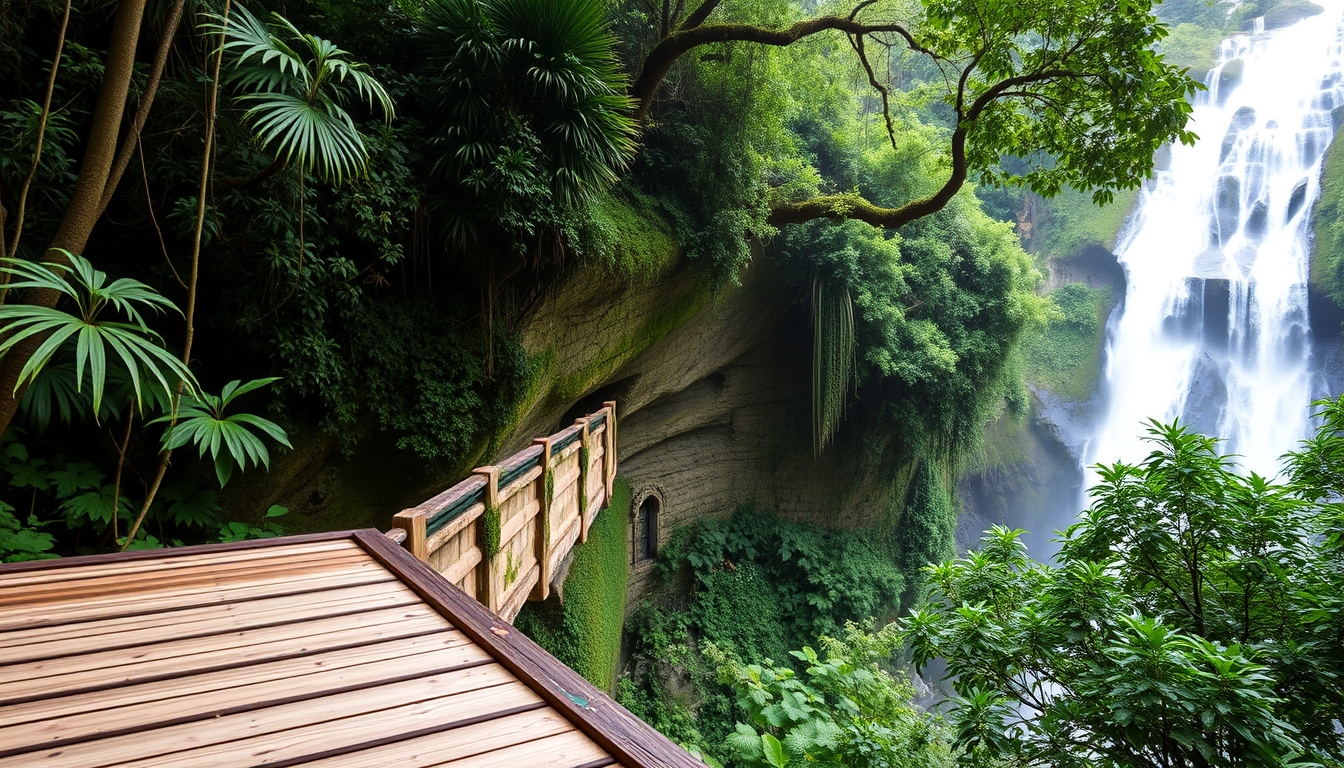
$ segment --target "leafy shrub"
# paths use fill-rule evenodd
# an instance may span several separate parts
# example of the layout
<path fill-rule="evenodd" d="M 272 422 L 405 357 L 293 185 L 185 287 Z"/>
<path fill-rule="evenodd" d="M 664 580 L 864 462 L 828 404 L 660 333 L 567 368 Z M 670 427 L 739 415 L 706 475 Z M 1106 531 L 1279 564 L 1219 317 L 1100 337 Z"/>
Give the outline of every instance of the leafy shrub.
<path fill-rule="evenodd" d="M 747 717 L 730 688 L 719 679 L 716 663 L 707 662 L 698 650 L 709 644 L 737 658 L 793 664 L 789 649 L 815 644 L 820 636 L 839 634 L 847 622 L 862 622 L 895 609 L 905 580 L 870 531 L 826 530 L 813 525 L 789 522 L 749 507 L 742 507 L 727 521 L 704 520 L 674 532 L 660 551 L 657 572 L 665 581 L 689 570 L 691 593 L 670 598 L 665 605 L 647 604 L 634 613 L 627 628 L 632 664 L 619 690 L 622 703 L 673 739 L 708 756 L 721 758 L 735 724 Z"/>
<path fill-rule="evenodd" d="M 50 551 L 54 545 L 54 538 L 51 534 L 38 530 L 41 524 L 34 515 L 29 515 L 25 521 L 15 516 L 13 507 L 0 501 L 0 562 L 14 562 L 54 558 L 56 555 Z"/>
<path fill-rule="evenodd" d="M 1154 450 L 1138 464 L 1100 465 L 1092 505 L 1065 534 L 1055 564 L 1032 563 L 1017 531 L 996 526 L 984 535 L 981 548 L 930 569 L 928 598 L 903 624 L 917 664 L 945 659 L 948 678 L 960 698 L 954 714 L 958 745 L 976 765 L 983 758 L 1009 765 L 1076 765 L 1081 741 L 1097 764 L 1128 768 L 1156 765 L 1262 766 L 1339 765 L 1344 756 L 1344 736 L 1338 727 L 1344 708 L 1344 520 L 1337 500 L 1344 468 L 1344 402 L 1344 397 L 1317 403 L 1321 425 L 1301 451 L 1286 455 L 1286 471 L 1274 480 L 1240 472 L 1214 439 L 1189 432 L 1178 424 L 1150 423 L 1148 439 Z"/>
<path fill-rule="evenodd" d="M 823 529 L 813 525 L 792 522 L 743 506 L 727 521 L 700 520 L 695 526 L 694 536 L 686 550 L 685 561 L 694 573 L 697 587 L 693 593 L 692 616 L 713 616 L 713 601 L 733 600 L 731 593 L 743 594 L 742 581 L 724 580 L 720 572 L 753 567 L 759 572 L 760 591 L 754 592 L 753 605 L 739 605 L 741 621 L 749 610 L 763 616 L 775 612 L 781 617 L 779 638 L 785 648 L 802 646 L 822 635 L 837 633 L 846 621 L 862 621 L 892 606 L 901 593 L 904 582 L 901 573 L 864 532 Z M 726 638 L 709 633 L 703 625 L 697 627 L 708 638 L 718 643 Z M 756 579 L 750 574 L 742 579 L 749 583 Z"/>
<path fill-rule="evenodd" d="M 745 663 L 710 646 L 705 653 L 716 665 L 720 681 L 732 688 L 738 705 L 748 716 L 747 722 L 739 722 L 727 743 L 735 766 L 742 768 L 782 768 L 821 765 L 837 768 L 950 768 L 954 764 L 948 731 L 939 718 L 918 712 L 911 703 L 913 691 L 902 670 L 889 668 L 901 642 L 895 624 L 871 634 L 850 623 L 841 639 L 822 638 L 822 655 L 809 646 L 790 653 L 802 669 Z"/>

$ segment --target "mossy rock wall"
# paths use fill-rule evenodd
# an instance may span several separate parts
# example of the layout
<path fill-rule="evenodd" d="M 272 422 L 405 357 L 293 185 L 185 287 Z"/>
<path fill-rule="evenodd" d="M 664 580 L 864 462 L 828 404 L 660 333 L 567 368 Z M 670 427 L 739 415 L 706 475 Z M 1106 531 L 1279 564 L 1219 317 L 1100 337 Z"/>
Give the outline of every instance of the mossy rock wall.
<path fill-rule="evenodd" d="M 577 545 L 562 589 L 545 602 L 526 604 L 513 624 L 561 661 L 602 690 L 614 693 L 614 679 L 619 661 L 626 604 L 630 525 L 627 515 L 631 500 L 630 485 L 618 476 L 610 505 L 599 513 L 590 530 L 588 541 Z"/>

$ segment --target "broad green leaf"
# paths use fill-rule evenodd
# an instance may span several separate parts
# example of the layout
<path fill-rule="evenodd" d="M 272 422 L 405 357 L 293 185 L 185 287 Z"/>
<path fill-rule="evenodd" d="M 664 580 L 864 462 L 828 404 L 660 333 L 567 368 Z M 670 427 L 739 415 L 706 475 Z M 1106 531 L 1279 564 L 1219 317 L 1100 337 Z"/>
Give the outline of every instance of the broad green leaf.
<path fill-rule="evenodd" d="M 783 745 L 777 738 L 772 735 L 767 733 L 761 735 L 761 742 L 763 753 L 768 764 L 774 768 L 786 768 L 788 761 Z"/>

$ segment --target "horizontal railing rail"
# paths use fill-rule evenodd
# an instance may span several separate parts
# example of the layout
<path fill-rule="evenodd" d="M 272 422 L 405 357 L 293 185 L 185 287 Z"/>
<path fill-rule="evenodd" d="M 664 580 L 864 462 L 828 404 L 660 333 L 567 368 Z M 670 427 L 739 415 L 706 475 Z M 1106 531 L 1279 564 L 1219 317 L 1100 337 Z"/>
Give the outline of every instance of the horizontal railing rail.
<path fill-rule="evenodd" d="M 494 465 L 477 468 L 470 477 L 418 505 L 395 514 L 388 536 L 496 613 L 511 621 L 526 601 L 548 598 L 553 574 L 577 542 L 586 541 L 594 518 L 610 502 L 616 471 L 616 403 L 606 402 L 604 407 Z"/>

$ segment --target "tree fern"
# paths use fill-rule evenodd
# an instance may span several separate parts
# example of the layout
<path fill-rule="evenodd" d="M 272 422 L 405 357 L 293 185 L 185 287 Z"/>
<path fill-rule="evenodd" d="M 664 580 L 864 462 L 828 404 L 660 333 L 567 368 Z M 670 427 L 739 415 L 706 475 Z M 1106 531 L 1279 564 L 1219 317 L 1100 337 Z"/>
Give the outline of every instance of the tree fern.
<path fill-rule="evenodd" d="M 820 456 L 835 433 L 844 415 L 847 393 L 854 372 L 855 331 L 852 301 L 847 286 L 831 286 L 820 278 L 814 278 L 812 292 L 813 346 L 812 387 L 813 398 L 813 442 L 815 455 Z"/>

